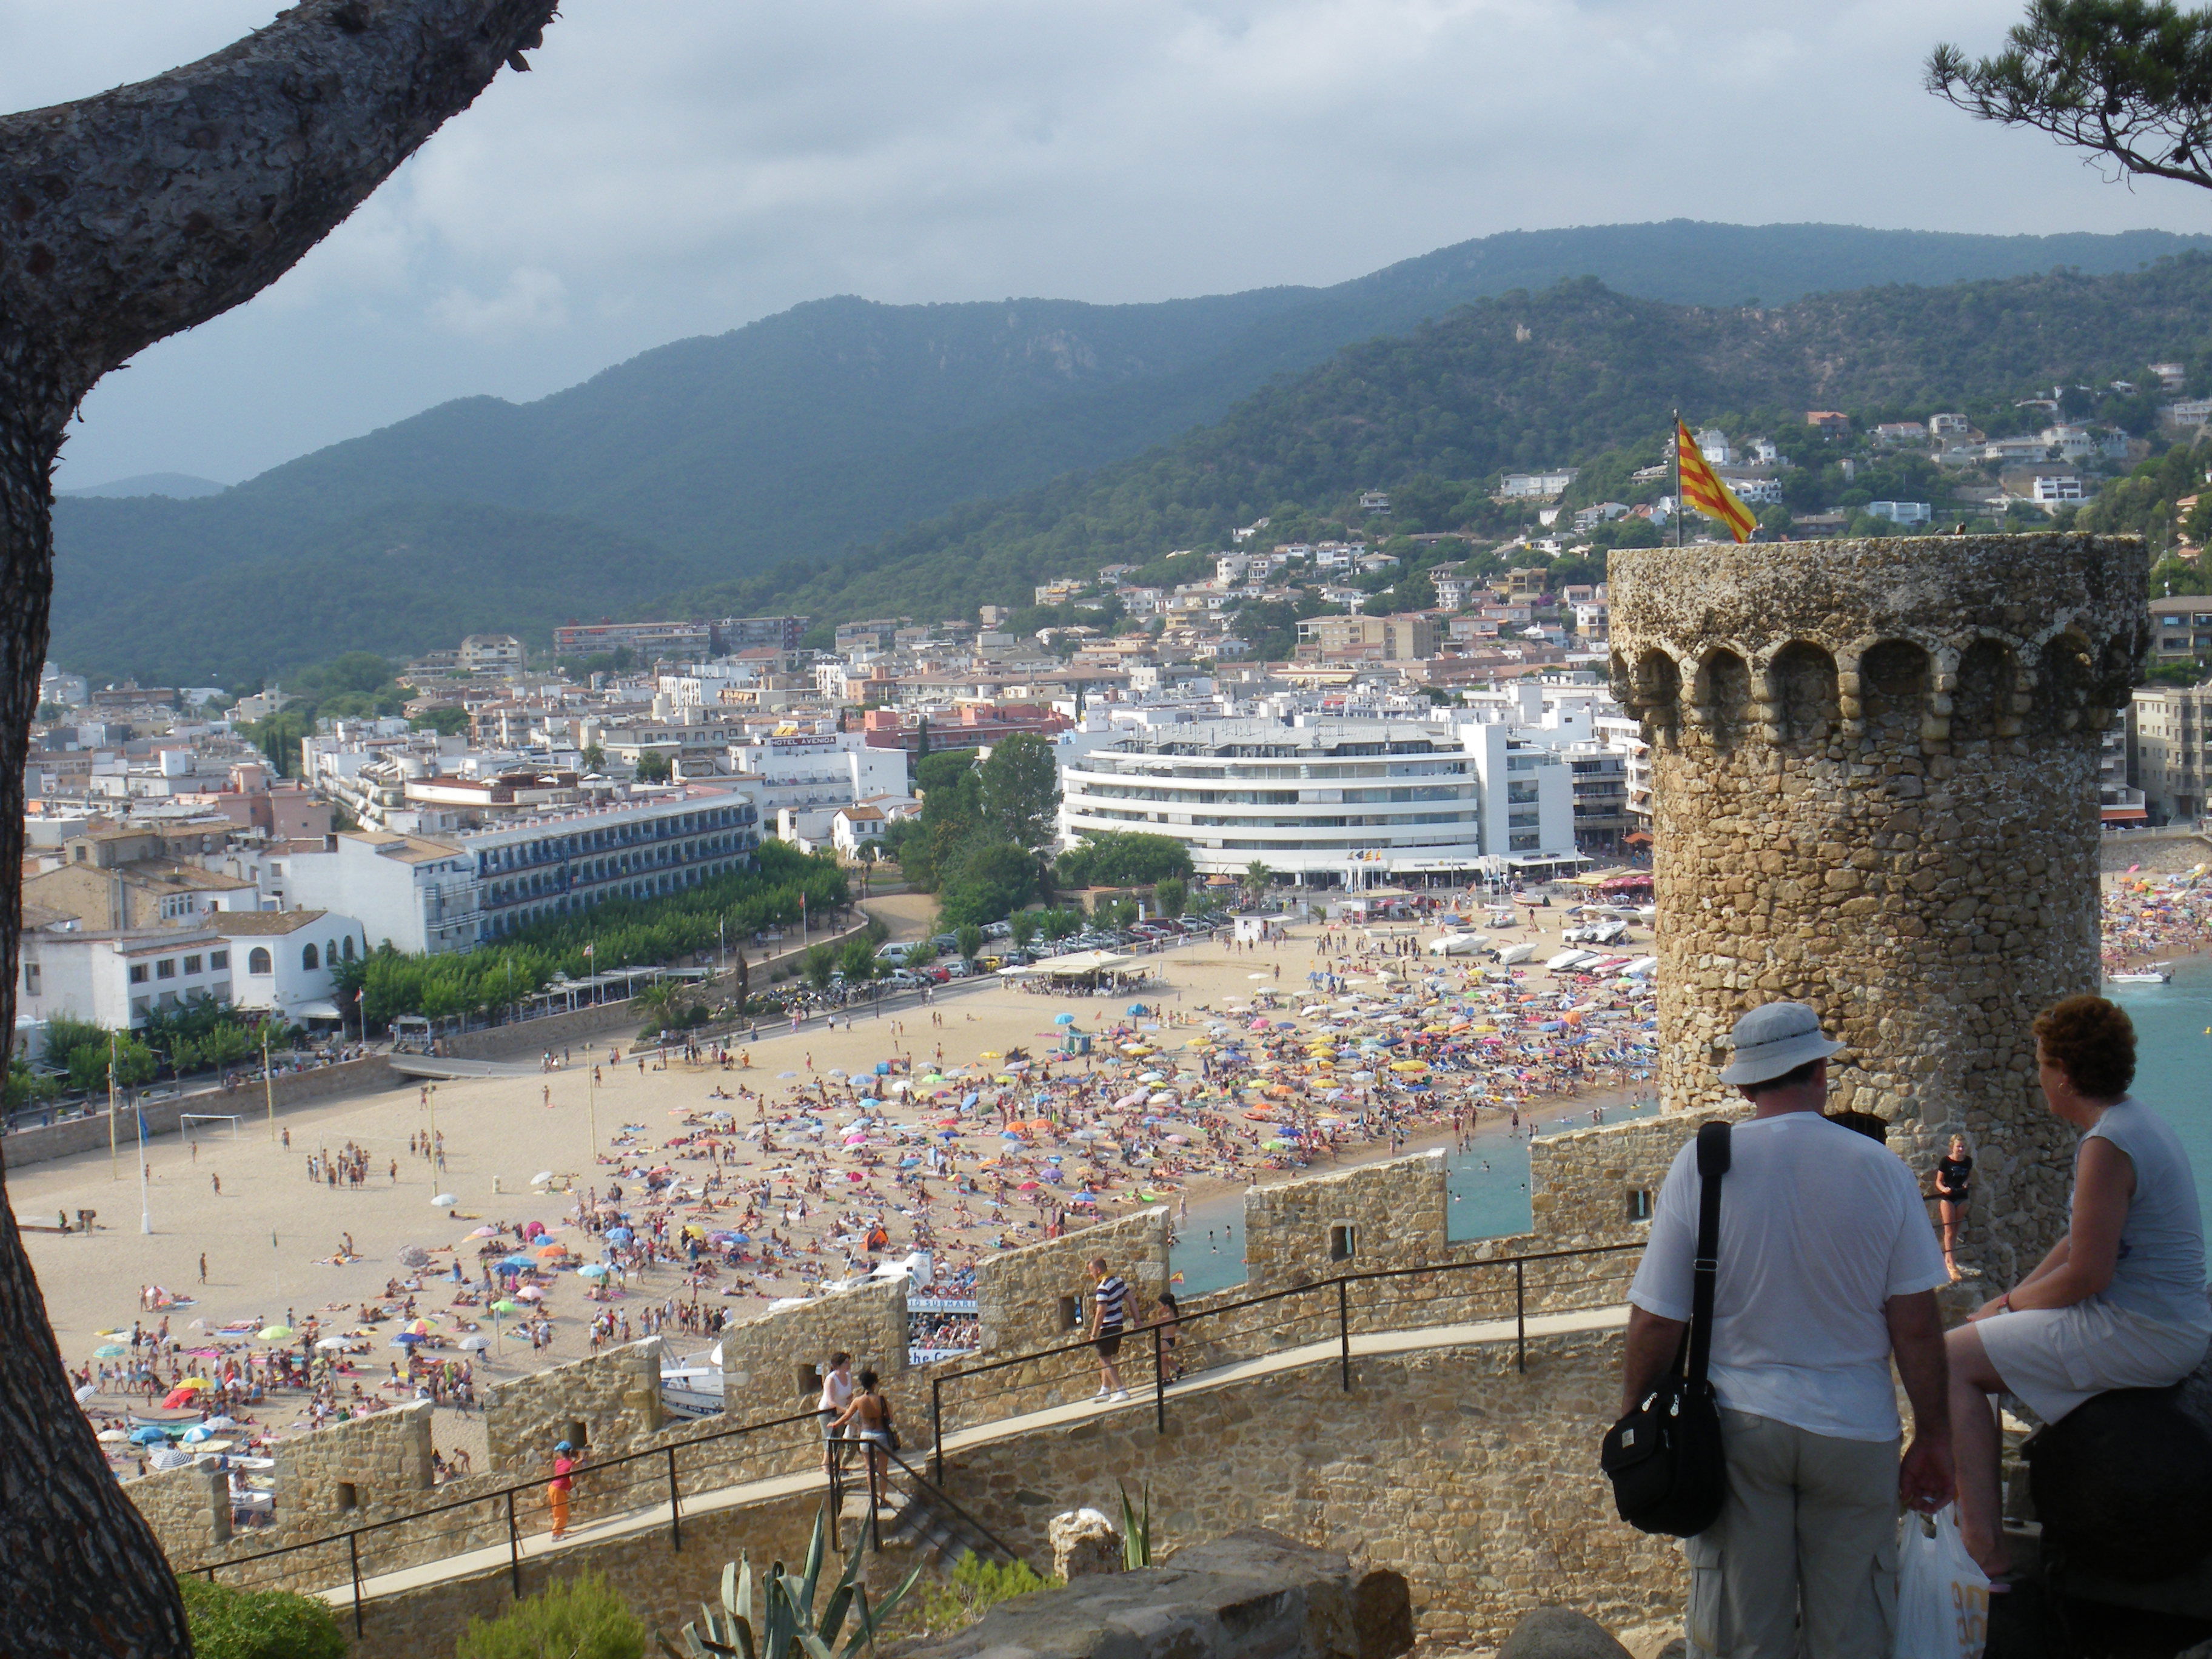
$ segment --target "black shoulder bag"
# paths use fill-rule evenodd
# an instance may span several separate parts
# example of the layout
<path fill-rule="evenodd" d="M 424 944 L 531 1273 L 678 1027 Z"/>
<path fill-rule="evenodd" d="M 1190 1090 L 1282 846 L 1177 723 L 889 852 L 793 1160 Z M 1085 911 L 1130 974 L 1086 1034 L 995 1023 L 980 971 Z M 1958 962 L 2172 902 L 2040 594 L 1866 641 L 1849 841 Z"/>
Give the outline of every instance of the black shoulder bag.
<path fill-rule="evenodd" d="M 1697 1153 L 1701 1193 L 1691 1322 L 1671 1370 L 1604 1437 L 1600 1463 L 1613 1484 L 1620 1518 L 1644 1532 L 1686 1537 L 1705 1531 L 1718 1516 L 1727 1490 L 1724 1456 L 1717 1401 L 1707 1376 L 1713 1318 L 1723 1178 L 1730 1165 L 1730 1130 L 1725 1122 L 1711 1122 L 1698 1130 Z"/>

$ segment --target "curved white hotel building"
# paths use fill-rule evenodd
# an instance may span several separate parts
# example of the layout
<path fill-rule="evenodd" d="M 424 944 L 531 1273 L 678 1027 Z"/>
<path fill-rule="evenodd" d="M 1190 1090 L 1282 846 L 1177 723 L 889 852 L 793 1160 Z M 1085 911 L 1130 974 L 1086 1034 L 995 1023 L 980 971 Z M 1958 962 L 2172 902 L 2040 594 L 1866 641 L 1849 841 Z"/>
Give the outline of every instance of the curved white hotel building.
<path fill-rule="evenodd" d="M 1170 836 L 1186 843 L 1201 874 L 1238 874 L 1256 860 L 1304 885 L 1366 884 L 1372 880 L 1538 867 L 1575 861 L 1571 776 L 1556 752 L 1514 741 L 1503 724 L 1437 727 L 1412 722 L 1322 720 L 1292 726 L 1260 720 L 1207 721 L 1134 731 L 1063 760 L 1060 830 L 1069 844 L 1090 832 L 1132 831 Z"/>

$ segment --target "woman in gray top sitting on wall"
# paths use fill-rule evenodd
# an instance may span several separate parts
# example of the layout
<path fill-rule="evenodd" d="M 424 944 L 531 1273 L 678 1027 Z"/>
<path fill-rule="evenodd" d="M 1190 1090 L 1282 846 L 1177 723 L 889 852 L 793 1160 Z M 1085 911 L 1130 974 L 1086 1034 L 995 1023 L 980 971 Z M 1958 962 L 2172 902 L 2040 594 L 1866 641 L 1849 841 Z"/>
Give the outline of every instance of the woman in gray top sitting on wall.
<path fill-rule="evenodd" d="M 2135 1074 L 2136 1035 L 2125 1012 L 2101 997 L 2081 995 L 2062 1000 L 2034 1021 L 2041 1088 L 2052 1114 L 2083 1132 L 2076 1153 L 2069 1232 L 2028 1275 L 1948 1334 L 1950 1395 L 1960 1522 L 1965 1545 L 1994 1579 L 2009 1568 L 2000 1516 L 1998 1430 L 1989 1395 L 2009 1391 L 2046 1423 L 2056 1422 L 2094 1395 L 2113 1389 L 2166 1387 L 2191 1373 L 2204 1358 L 2212 1334 L 2197 1190 L 2186 1154 L 2171 1126 L 2127 1093 Z"/>

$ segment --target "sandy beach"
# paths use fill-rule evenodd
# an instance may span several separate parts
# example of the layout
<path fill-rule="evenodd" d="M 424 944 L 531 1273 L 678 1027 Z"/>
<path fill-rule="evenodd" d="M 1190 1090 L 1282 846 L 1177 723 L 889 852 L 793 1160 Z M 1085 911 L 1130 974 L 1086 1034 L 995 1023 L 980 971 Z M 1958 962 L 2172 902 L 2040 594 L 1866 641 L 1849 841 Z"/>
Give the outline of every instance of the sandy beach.
<path fill-rule="evenodd" d="M 1149 958 L 1160 987 L 1116 999 L 1039 995 L 998 981 L 899 1013 L 730 1040 L 726 1063 L 633 1057 L 626 1042 L 571 1047 L 551 1073 L 447 1083 L 312 1105 L 219 1133 L 155 1140 L 147 1155 L 149 1235 L 140 1234 L 136 1145 L 23 1170 L 8 1183 L 18 1220 L 46 1228 L 82 1208 L 100 1212 L 94 1232 L 26 1234 L 65 1361 L 73 1370 L 128 1369 L 134 1354 L 95 1356 L 166 1322 L 175 1351 L 155 1367 L 161 1382 L 218 1372 L 236 1356 L 347 1337 L 329 1406 L 355 1411 L 413 1398 L 406 1352 L 392 1340 L 410 1318 L 423 1322 L 420 1355 L 468 1371 L 474 1386 L 586 1356 L 599 1318 L 617 1342 L 666 1328 L 677 1352 L 708 1346 L 714 1315 L 734 1323 L 866 1262 L 925 1246 L 934 1256 L 939 1294 L 957 1296 L 975 1258 L 1152 1200 L 1198 1205 L 1250 1183 L 1340 1168 L 1455 1138 L 1454 1109 L 1467 1130 L 1507 1127 L 1512 1107 L 1486 1106 L 1443 1060 L 1432 1092 L 1401 1093 L 1389 1069 L 1322 1093 L 1345 1075 L 1301 1064 L 1326 1037 L 1286 1029 L 1312 1001 L 1308 975 L 1332 968 L 1371 1000 L 1389 988 L 1373 970 L 1395 963 L 1455 996 L 1482 985 L 1469 959 L 1400 957 L 1416 930 L 1401 923 L 1363 933 L 1298 927 L 1279 943 L 1248 947 L 1203 942 Z M 487 1284 L 485 1255 L 539 1256 L 557 1243 L 569 1263 L 612 1263 L 608 1286 L 554 1267 Z M 256 1405 L 235 1437 L 279 1437 L 301 1422 L 305 1395 L 288 1390 Z M 441 1450 L 483 1457 L 475 1417 L 441 1404 L 434 1435 Z M 1618 1097 L 1626 1079 L 1599 1070 L 1574 1098 L 1542 1101 L 1543 1121 Z M 489 1304 L 519 1285 L 541 1291 L 542 1346 L 513 1334 L 534 1309 L 526 1297 L 495 1323 Z M 1557 907 L 1500 936 L 1555 950 L 1567 914 Z M 919 930 L 927 900 L 874 901 L 900 935 Z M 1224 1067 L 1229 1043 L 1275 1042 L 1285 1060 Z M 1088 1060 L 1053 1054 L 1067 1015 L 1096 1041 Z M 1531 966 L 1512 994 L 1590 994 Z M 146 1399 L 115 1382 L 87 1403 L 103 1419 Z M 1250 997 L 1280 992 L 1263 1035 L 1248 1036 Z M 1199 1073 L 1226 1070 L 1253 1096 L 1241 1105 Z M 156 1312 L 139 1305 L 147 1285 L 180 1301 Z M 1107 1063 L 1108 1033 L 1144 1052 Z M 1035 1057 L 1030 1069 L 1004 1070 L 1017 1048 Z M 1529 1022 L 1529 1053 L 1553 1039 Z M 422 1156 L 435 1130 L 443 1169 Z"/>

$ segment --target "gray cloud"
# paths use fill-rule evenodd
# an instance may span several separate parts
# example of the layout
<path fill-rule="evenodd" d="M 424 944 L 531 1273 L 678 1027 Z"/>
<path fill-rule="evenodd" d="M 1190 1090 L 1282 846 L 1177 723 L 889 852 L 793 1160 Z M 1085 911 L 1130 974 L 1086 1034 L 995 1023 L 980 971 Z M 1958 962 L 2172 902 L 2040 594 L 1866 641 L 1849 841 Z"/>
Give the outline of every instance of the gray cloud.
<path fill-rule="evenodd" d="M 455 395 L 537 396 L 665 338 L 721 330 L 829 292 L 904 301 L 1044 295 L 1120 301 L 1345 277 L 1444 244 L 1502 229 L 1686 216 L 1753 222 L 1804 220 L 1999 232 L 2208 227 L 2209 203 L 2179 186 L 2116 187 L 2038 137 L 1982 129 L 1919 92 L 1918 62 L 1938 36 L 1987 47 L 2019 12 L 2019 0 L 1832 0 L 1819 6 L 1727 0 L 837 0 L 791 8 L 704 0 L 573 0 L 528 76 L 506 76 L 294 273 L 250 307 L 151 351 L 94 394 L 65 461 L 66 483 L 166 469 L 233 478 Z M 0 0 L 0 104 L 20 108 L 81 95 L 216 49 L 275 9 L 225 0 Z"/>

